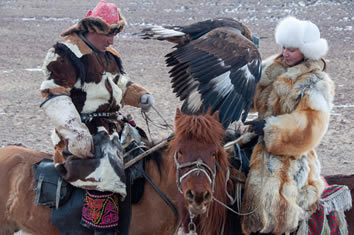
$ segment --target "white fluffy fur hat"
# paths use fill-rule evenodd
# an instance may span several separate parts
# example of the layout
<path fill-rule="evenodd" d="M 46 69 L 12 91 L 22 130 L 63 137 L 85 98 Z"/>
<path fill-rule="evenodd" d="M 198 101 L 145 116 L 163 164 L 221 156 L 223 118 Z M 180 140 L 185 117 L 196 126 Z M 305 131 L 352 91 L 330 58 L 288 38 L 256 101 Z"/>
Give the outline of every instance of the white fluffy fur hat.
<path fill-rule="evenodd" d="M 320 31 L 316 25 L 309 21 L 305 21 L 299 20 L 294 17 L 289 16 L 280 21 L 277 26 L 275 32 L 275 37 L 276 43 L 284 47 L 297 48 L 303 53 L 305 58 L 316 60 L 327 54 L 328 49 L 328 45 L 326 40 L 320 37 Z"/>

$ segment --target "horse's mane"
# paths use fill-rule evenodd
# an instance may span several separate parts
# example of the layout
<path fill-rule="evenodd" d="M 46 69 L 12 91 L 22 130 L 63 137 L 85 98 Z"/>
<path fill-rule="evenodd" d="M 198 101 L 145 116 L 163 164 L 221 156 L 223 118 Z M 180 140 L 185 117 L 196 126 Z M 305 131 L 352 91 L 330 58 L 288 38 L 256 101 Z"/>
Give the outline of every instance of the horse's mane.
<path fill-rule="evenodd" d="M 228 156 L 225 152 L 222 144 L 225 133 L 221 123 L 216 120 L 211 114 L 201 115 L 185 115 L 181 114 L 176 114 L 175 127 L 175 136 L 169 145 L 170 151 L 175 151 L 178 143 L 185 141 L 192 141 L 201 144 L 209 145 L 210 143 L 217 145 L 217 154 L 216 158 L 219 165 L 216 176 L 214 197 L 220 201 L 226 203 L 225 185 L 226 171 L 229 165 Z M 199 234 L 219 234 L 224 222 L 224 218 L 226 221 L 226 209 L 222 206 L 214 201 L 213 201 L 210 207 L 207 215 L 201 217 L 198 227 Z"/>
<path fill-rule="evenodd" d="M 221 141 L 223 137 L 225 132 L 221 124 L 212 116 L 209 113 L 204 115 L 191 115 L 177 114 L 175 122 L 175 137 L 173 141 L 172 141 L 170 145 L 186 140 L 190 140 L 198 142 L 204 144 L 215 143 L 219 149 L 221 146 Z"/>

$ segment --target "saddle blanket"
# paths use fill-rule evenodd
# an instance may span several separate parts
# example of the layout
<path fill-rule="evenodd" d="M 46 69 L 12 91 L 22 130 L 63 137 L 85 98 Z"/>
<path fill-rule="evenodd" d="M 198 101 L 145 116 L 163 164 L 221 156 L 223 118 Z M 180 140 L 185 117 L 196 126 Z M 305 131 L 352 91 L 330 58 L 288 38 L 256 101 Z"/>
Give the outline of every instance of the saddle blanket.
<path fill-rule="evenodd" d="M 350 191 L 348 187 L 343 185 L 329 185 L 324 191 L 321 196 L 321 201 L 319 206 L 315 213 L 314 212 L 308 221 L 307 228 L 300 228 L 296 235 L 341 235 L 348 234 L 348 230 L 347 225 L 345 218 L 344 211 L 349 210 L 352 205 L 352 201 Z"/>

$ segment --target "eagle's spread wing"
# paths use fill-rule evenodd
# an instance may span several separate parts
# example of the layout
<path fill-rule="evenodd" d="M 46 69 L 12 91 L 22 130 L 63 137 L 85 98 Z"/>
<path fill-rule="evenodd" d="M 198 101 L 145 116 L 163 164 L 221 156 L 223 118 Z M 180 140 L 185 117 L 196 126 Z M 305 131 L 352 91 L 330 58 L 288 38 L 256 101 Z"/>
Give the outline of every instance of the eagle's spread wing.
<path fill-rule="evenodd" d="M 235 120 L 239 120 L 242 113 L 242 120 L 244 121 L 251 105 L 256 85 L 260 78 L 261 72 L 261 59 L 260 55 L 254 43 L 241 34 L 239 30 L 229 27 L 220 27 L 212 30 L 208 33 L 183 45 L 176 46 L 176 50 L 166 55 L 166 61 L 167 65 L 172 67 L 170 73 L 173 90 L 180 99 L 184 100 L 182 111 L 189 114 L 194 114 L 206 112 L 210 107 L 214 113 L 218 109 L 220 120 L 226 127 Z"/>

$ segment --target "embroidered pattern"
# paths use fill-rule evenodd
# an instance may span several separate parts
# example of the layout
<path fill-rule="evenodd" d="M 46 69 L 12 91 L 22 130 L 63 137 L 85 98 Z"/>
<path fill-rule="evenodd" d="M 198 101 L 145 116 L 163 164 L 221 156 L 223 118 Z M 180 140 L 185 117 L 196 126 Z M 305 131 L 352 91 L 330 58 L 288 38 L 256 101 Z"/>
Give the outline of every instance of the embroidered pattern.
<path fill-rule="evenodd" d="M 344 187 L 341 185 L 332 185 L 328 186 L 323 192 L 321 196 L 323 198 L 321 199 L 325 199 L 327 198 L 338 191 L 342 189 Z"/>
<path fill-rule="evenodd" d="M 312 215 L 308 222 L 309 228 L 309 235 L 318 235 L 323 234 L 338 235 L 342 234 L 340 230 L 340 225 L 341 225 L 339 221 L 337 212 L 333 211 L 331 212 L 327 215 L 326 216 L 324 212 L 324 208 L 321 204 L 316 212 L 312 214 Z"/>
<path fill-rule="evenodd" d="M 98 228 L 102 229 L 109 228 L 113 228 L 118 226 L 119 215 L 119 211 L 118 206 L 113 196 L 113 193 L 104 195 L 96 195 L 89 193 L 87 190 L 86 193 L 84 203 L 82 211 L 82 221 L 90 227 L 93 228 Z"/>
<path fill-rule="evenodd" d="M 326 213 L 325 206 L 324 204 L 320 204 L 315 213 L 314 212 L 308 221 L 308 225 L 309 231 L 308 235 L 318 235 L 323 234 L 338 235 L 342 234 L 343 225 L 339 215 L 336 209 Z M 343 189 L 343 185 L 329 185 L 324 191 L 321 196 L 322 200 L 330 200 L 337 196 Z"/>

